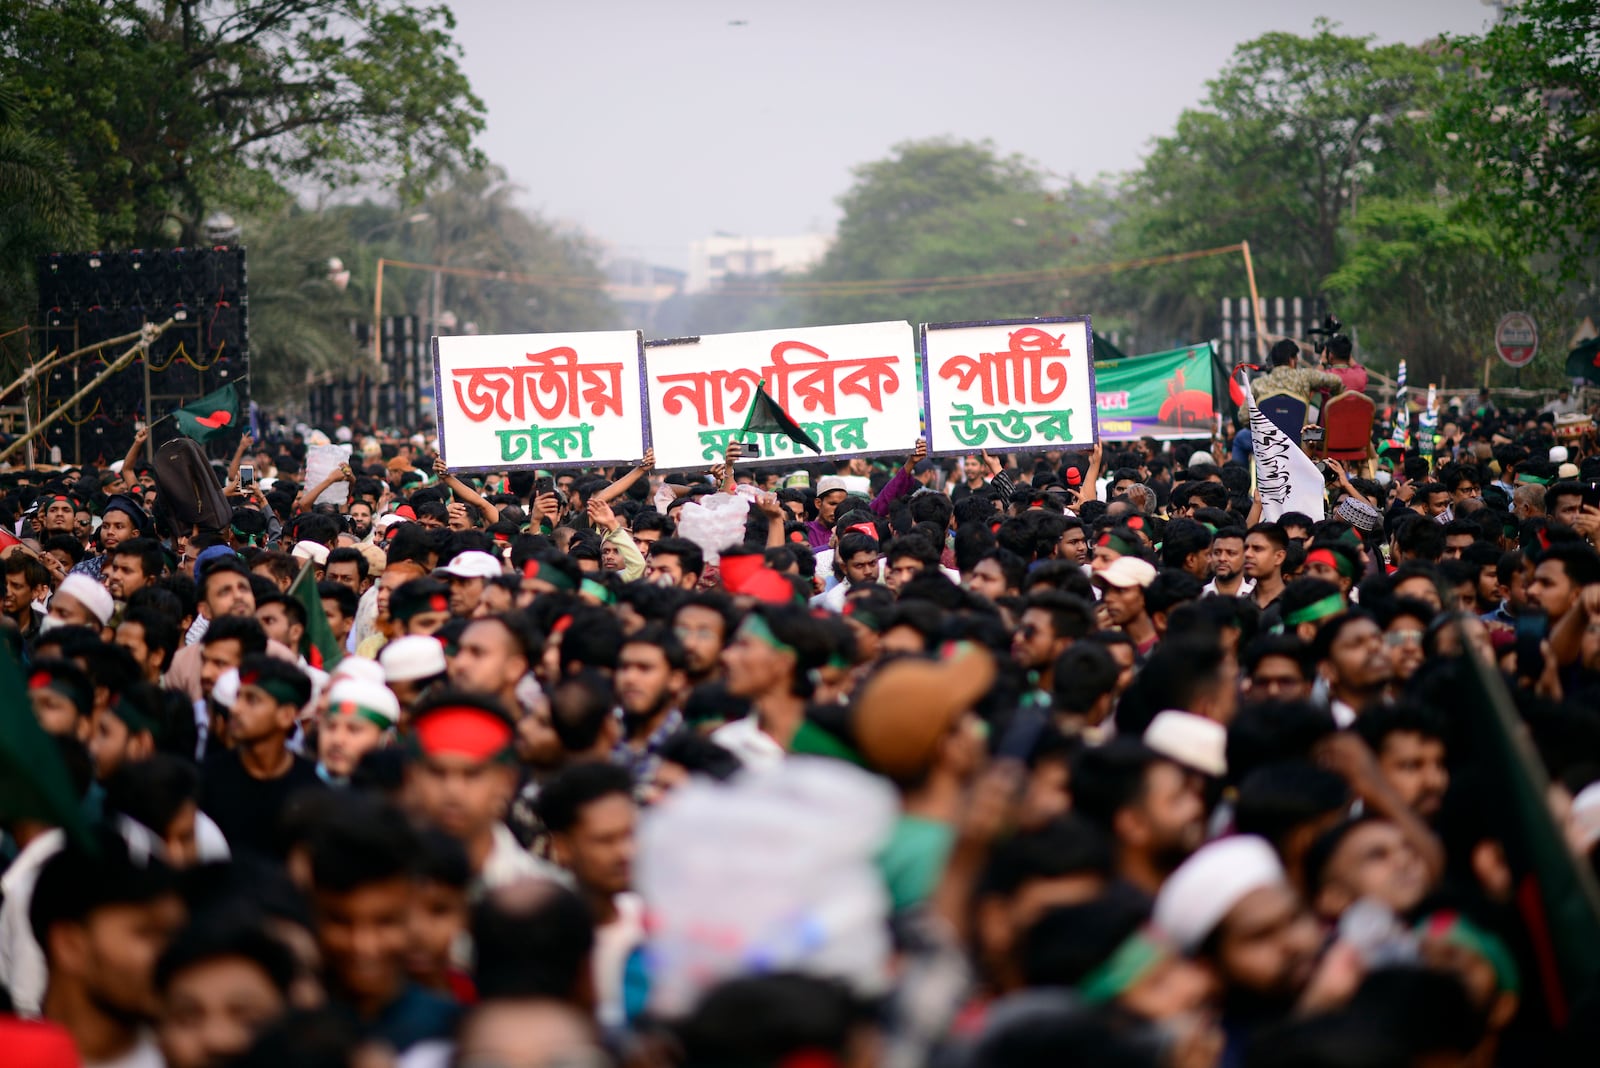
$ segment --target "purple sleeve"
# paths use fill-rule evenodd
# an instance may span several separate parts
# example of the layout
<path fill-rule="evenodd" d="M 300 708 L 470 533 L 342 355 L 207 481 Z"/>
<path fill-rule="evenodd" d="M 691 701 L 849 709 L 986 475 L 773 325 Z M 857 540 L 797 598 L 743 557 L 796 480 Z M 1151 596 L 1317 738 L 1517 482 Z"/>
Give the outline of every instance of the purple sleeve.
<path fill-rule="evenodd" d="M 871 503 L 872 512 L 881 516 L 888 516 L 889 507 L 895 500 L 908 494 L 914 481 L 910 472 L 902 465 L 896 469 L 895 473 Z"/>

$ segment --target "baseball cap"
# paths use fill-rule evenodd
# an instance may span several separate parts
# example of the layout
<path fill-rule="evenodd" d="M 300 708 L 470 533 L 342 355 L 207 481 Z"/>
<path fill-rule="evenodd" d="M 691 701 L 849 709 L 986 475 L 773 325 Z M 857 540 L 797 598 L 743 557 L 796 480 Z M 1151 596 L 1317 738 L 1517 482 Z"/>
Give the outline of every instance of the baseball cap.
<path fill-rule="evenodd" d="M 1146 561 L 1137 557 L 1125 555 L 1119 557 L 1103 570 L 1095 575 L 1095 579 L 1119 588 L 1140 587 L 1148 587 L 1157 575 L 1155 567 Z"/>
<path fill-rule="evenodd" d="M 479 550 L 470 550 L 459 553 L 453 557 L 446 566 L 435 569 L 434 574 L 464 579 L 478 578 L 487 580 L 500 576 L 503 572 L 501 565 L 495 557 L 487 552 Z"/>

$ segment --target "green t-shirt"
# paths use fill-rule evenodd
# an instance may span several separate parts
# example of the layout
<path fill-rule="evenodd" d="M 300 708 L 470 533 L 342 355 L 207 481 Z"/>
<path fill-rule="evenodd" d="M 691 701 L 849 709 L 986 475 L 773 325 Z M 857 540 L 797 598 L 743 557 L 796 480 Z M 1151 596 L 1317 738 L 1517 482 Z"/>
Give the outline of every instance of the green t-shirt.
<path fill-rule="evenodd" d="M 948 824 L 909 815 L 901 815 L 889 841 L 876 860 L 888 888 L 894 910 L 898 912 L 922 903 L 931 895 L 943 873 L 954 842 L 954 828 Z"/>

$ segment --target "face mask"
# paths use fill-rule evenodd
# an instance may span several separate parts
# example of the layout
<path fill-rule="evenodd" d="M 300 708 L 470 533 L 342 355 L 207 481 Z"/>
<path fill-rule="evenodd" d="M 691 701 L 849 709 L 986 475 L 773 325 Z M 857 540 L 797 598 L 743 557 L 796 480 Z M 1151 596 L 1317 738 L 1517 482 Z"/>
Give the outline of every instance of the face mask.
<path fill-rule="evenodd" d="M 1381 485 L 1386 486 L 1390 484 L 1392 480 L 1392 476 L 1390 472 L 1383 470 L 1378 470 L 1375 475 L 1376 481 Z"/>

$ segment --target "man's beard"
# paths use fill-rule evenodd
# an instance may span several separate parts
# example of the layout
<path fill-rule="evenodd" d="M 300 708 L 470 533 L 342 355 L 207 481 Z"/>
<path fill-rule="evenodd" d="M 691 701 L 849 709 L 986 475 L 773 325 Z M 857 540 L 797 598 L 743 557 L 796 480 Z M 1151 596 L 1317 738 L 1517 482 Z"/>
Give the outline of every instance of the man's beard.
<path fill-rule="evenodd" d="M 656 701 L 645 712 L 634 712 L 624 709 L 623 714 L 624 725 L 630 735 L 645 726 L 652 720 L 671 707 L 673 700 L 673 693 L 669 690 L 659 695 Z"/>
<path fill-rule="evenodd" d="M 370 522 L 365 524 L 352 524 L 350 532 L 359 540 L 364 540 L 372 533 L 372 526 Z"/>

